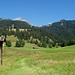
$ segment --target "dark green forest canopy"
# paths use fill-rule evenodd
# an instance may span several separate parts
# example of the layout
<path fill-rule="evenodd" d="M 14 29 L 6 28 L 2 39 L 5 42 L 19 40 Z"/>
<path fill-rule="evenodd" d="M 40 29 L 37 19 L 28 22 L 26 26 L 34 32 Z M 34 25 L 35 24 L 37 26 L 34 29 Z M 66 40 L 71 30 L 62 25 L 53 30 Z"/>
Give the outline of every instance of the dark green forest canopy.
<path fill-rule="evenodd" d="M 16 29 L 17 27 L 20 28 L 31 28 L 31 26 L 28 22 L 24 21 L 13 20 L 9 19 L 4 19 L 0 18 L 0 27 L 5 27 L 3 26 L 7 27 L 11 26 L 13 23 L 15 26 Z"/>
<path fill-rule="evenodd" d="M 64 19 L 57 22 L 52 23 L 51 25 L 47 26 L 46 25 L 41 27 L 36 27 L 29 24 L 28 22 L 24 21 L 17 21 L 8 19 L 4 19 L 0 18 L 0 35 L 4 34 L 5 35 L 12 35 L 12 34 L 18 37 L 19 38 L 27 40 L 31 38 L 29 37 L 32 37 L 40 40 L 41 41 L 45 41 L 47 44 L 50 39 L 53 40 L 51 41 L 58 43 L 56 42 L 60 43 L 65 42 L 63 43 L 68 43 L 72 41 L 75 41 L 75 20 L 64 20 Z M 15 31 L 9 31 L 9 27 L 13 25 L 14 23 L 14 28 L 16 29 L 16 33 Z M 27 29 L 27 31 L 20 31 L 22 32 L 18 31 L 20 29 Z"/>

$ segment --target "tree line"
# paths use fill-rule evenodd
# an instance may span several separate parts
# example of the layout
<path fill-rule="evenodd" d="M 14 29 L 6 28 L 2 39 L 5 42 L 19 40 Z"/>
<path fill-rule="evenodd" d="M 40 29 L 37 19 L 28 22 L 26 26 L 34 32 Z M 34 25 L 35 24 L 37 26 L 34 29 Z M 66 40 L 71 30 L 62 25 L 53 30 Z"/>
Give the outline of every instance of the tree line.
<path fill-rule="evenodd" d="M 9 31 L 9 27 L 6 27 L 5 25 L 2 27 L 0 27 L 0 35 L 2 35 L 2 34 L 6 36 L 9 35 L 9 36 L 12 35 L 16 36 L 17 38 L 23 40 L 27 40 L 27 42 L 33 43 L 41 47 L 47 47 L 52 48 L 53 47 L 57 47 L 61 46 L 61 47 L 73 45 L 75 44 L 75 21 L 73 20 L 74 21 L 61 20 L 61 21 L 53 23 L 53 24 L 49 26 L 37 27 L 32 26 L 32 27 L 28 25 L 30 27 L 27 28 L 26 26 L 26 28 L 20 25 L 21 23 L 18 25 L 21 27 L 16 26 L 19 24 L 15 25 L 17 24 L 14 24 L 16 29 L 16 33 L 15 31 Z M 28 30 L 20 31 L 19 31 L 20 28 L 26 29 Z M 17 21 L 16 23 L 18 23 Z M 23 26 L 23 23 L 22 24 Z"/>

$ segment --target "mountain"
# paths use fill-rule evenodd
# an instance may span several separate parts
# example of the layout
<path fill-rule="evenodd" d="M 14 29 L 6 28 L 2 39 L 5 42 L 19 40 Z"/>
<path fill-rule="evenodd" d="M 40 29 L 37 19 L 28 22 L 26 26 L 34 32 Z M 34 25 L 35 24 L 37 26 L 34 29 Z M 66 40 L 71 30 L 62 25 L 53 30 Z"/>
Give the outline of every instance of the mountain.
<path fill-rule="evenodd" d="M 20 28 L 31 28 L 32 25 L 26 21 L 21 19 L 18 19 L 18 18 L 14 20 L 8 19 L 6 19 L 0 18 L 0 27 L 4 27 L 2 26 L 8 27 L 12 25 L 13 24 L 14 24 L 16 29 L 17 27 Z"/>
<path fill-rule="evenodd" d="M 53 37 L 54 35 L 55 39 L 62 41 L 63 40 L 75 40 L 75 20 L 61 20 L 58 22 L 56 22 L 49 26 L 42 27 L 40 28 L 47 30 L 45 31 L 50 32 L 54 34 Z"/>
<path fill-rule="evenodd" d="M 0 18 L 0 34 L 4 34 L 6 33 L 7 35 L 10 35 L 8 34 L 12 35 L 13 34 L 19 38 L 27 40 L 32 38 L 30 37 L 32 37 L 36 39 L 40 39 L 38 40 L 42 42 L 46 41 L 44 42 L 49 43 L 50 39 L 51 40 L 56 43 L 61 43 L 65 42 L 69 43 L 71 41 L 75 41 L 75 20 L 65 20 L 63 19 L 57 22 L 55 22 L 51 24 L 50 23 L 47 27 L 46 25 L 44 26 L 36 27 L 31 25 L 28 21 L 24 20 L 21 18 L 17 18 L 13 20 Z M 27 31 L 21 32 L 15 32 L 17 33 L 13 32 L 9 32 L 9 31 L 6 30 L 5 32 L 5 29 L 3 31 L 2 27 L 6 28 L 4 27 L 9 28 L 9 26 L 13 25 L 13 23 L 16 29 L 18 28 L 21 29 L 27 29 Z M 7 33 L 6 32 L 7 31 L 8 32 Z"/>

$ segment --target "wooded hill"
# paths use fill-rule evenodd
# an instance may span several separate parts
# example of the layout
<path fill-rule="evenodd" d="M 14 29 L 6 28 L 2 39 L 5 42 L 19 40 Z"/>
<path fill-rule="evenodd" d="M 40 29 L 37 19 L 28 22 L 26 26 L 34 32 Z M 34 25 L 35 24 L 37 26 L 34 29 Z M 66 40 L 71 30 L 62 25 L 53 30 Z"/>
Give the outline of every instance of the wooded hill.
<path fill-rule="evenodd" d="M 41 27 L 39 27 L 31 26 L 28 22 L 24 21 L 19 21 L 7 19 L 4 19 L 0 18 L 0 35 L 4 34 L 5 35 L 14 35 L 18 37 L 19 39 L 23 39 L 27 40 L 32 43 L 38 44 L 40 46 L 45 45 L 46 48 L 47 44 L 50 44 L 50 47 L 53 46 L 57 45 L 55 44 L 62 46 L 71 45 L 75 44 L 75 20 L 65 20 L 63 19 L 57 22 L 55 22 L 51 24 L 50 23 L 47 27 L 46 25 Z M 14 23 L 14 27 L 16 30 L 16 32 L 12 30 L 12 27 L 11 29 L 11 31 L 9 31 L 9 28 L 10 26 L 11 28 Z M 23 31 L 19 31 L 19 29 L 26 29 Z"/>
<path fill-rule="evenodd" d="M 6 19 L 0 18 L 0 27 L 7 27 L 7 28 L 13 24 L 15 25 L 15 28 L 18 28 L 16 27 L 21 28 L 30 28 L 31 26 L 31 24 L 27 23 L 29 22 L 16 20 Z"/>

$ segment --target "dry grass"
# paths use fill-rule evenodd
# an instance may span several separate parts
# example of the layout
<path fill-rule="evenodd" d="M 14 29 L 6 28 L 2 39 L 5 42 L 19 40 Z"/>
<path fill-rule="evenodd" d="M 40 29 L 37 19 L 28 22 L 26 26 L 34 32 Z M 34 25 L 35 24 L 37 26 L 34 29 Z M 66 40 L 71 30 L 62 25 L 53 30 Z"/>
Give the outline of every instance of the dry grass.
<path fill-rule="evenodd" d="M 17 42 L 15 41 L 19 38 L 15 37 L 13 36 L 15 35 L 10 35 L 12 36 L 7 36 L 7 40 L 10 40 L 12 42 Z"/>
<path fill-rule="evenodd" d="M 74 68 L 75 64 L 75 46 L 66 47 L 62 48 L 51 48 L 53 49 L 45 48 L 33 49 L 34 44 L 32 44 L 26 43 L 25 47 L 18 48 L 14 47 L 15 46 L 8 48 L 9 47 L 5 47 L 5 49 L 3 57 L 3 66 L 0 66 L 0 75 L 30 75 L 28 74 L 33 75 L 75 75 L 75 66 Z"/>

